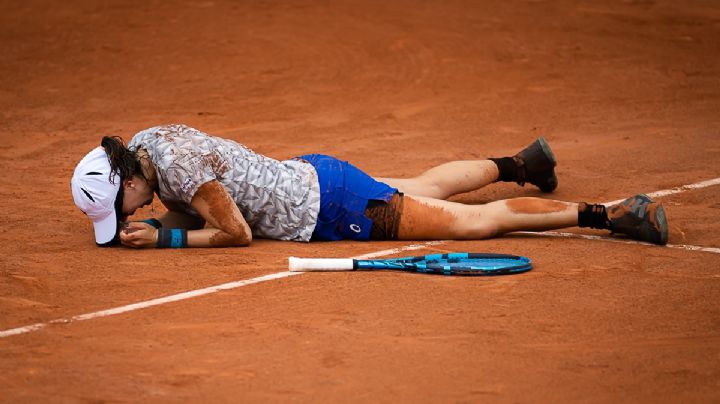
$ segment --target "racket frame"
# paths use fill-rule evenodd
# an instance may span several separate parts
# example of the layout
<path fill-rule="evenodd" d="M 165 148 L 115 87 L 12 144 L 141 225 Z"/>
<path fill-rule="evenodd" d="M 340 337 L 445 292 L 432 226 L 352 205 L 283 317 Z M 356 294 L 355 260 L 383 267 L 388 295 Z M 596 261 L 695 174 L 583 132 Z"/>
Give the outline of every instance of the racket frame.
<path fill-rule="evenodd" d="M 526 257 L 504 254 L 480 253 L 448 253 L 446 254 L 431 254 L 423 256 L 418 256 L 382 259 L 377 259 L 323 258 L 307 258 L 289 257 L 289 270 L 293 272 L 318 271 L 347 271 L 369 269 L 401 270 L 410 272 L 473 276 L 484 275 L 499 275 L 525 272 L 532 268 L 532 261 Z M 497 267 L 481 266 L 453 267 L 431 262 L 435 260 L 456 260 L 461 261 L 467 259 L 481 259 L 488 260 L 497 259 L 509 261 Z"/>

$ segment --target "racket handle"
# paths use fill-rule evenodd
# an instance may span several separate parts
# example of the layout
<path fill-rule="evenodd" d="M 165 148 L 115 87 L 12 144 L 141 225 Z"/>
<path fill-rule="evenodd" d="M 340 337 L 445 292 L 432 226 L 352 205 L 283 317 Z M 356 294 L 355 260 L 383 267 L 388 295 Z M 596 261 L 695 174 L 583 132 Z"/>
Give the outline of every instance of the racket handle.
<path fill-rule="evenodd" d="M 315 258 L 307 258 L 289 257 L 289 270 L 294 272 L 315 271 L 344 271 L 355 270 L 354 259 Z"/>

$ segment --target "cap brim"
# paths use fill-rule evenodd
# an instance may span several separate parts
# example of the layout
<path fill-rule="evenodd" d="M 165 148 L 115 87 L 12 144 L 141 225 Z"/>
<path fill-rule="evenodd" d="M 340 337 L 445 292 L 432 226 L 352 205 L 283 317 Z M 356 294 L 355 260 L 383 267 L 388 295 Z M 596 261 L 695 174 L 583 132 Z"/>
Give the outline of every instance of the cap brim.
<path fill-rule="evenodd" d="M 117 232 L 117 228 L 118 224 L 115 210 L 113 208 L 113 212 L 105 218 L 98 221 L 93 222 L 94 229 L 96 242 L 98 244 L 104 244 L 112 241 L 115 236 Z"/>

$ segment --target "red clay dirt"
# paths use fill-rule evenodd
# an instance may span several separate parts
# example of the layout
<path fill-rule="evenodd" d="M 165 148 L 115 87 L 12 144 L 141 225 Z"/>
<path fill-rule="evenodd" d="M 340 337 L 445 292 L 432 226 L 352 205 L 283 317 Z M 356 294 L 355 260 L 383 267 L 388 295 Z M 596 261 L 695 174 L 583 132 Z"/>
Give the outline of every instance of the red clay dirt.
<path fill-rule="evenodd" d="M 73 204 L 68 184 L 75 164 L 108 133 L 129 138 L 140 129 L 164 123 L 184 123 L 243 143 L 277 159 L 318 151 L 349 160 L 374 176 L 411 176 L 443 161 L 510 155 L 544 134 L 558 158 L 559 187 L 552 198 L 574 201 L 605 201 L 720 177 L 720 8 L 715 1 L 434 1 L 224 2 L 218 1 L 0 2 L 0 208 L 0 331 L 286 270 L 287 256 L 346 257 L 410 245 L 406 242 L 298 243 L 256 240 L 250 248 L 146 251 L 95 248 L 89 223 Z M 472 279 L 387 272 L 304 274 L 114 316 L 65 324 L 0 339 L 0 402 L 278 401 L 325 402 L 719 402 L 720 393 L 720 254 L 592 240 L 516 235 L 486 241 L 450 242 L 398 255 L 453 251 L 513 253 L 532 257 L 536 269 L 523 275 Z M 718 185 L 661 198 L 670 219 L 670 243 L 720 248 Z M 497 184 L 453 199 L 472 204 L 516 196 L 546 196 L 528 186 Z"/>

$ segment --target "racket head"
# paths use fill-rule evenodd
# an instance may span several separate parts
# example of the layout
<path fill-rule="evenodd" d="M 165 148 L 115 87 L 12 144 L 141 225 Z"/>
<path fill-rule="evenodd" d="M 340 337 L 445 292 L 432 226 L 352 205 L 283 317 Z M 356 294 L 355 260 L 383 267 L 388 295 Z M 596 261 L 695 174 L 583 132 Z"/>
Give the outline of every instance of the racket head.
<path fill-rule="evenodd" d="M 446 254 L 433 254 L 422 256 L 416 256 L 382 260 L 358 260 L 358 269 L 368 268 L 381 269 L 398 269 L 423 273 L 430 273 L 448 275 L 471 276 L 487 276 L 522 273 L 532 269 L 532 262 L 528 257 L 505 254 L 483 253 L 448 253 Z"/>

